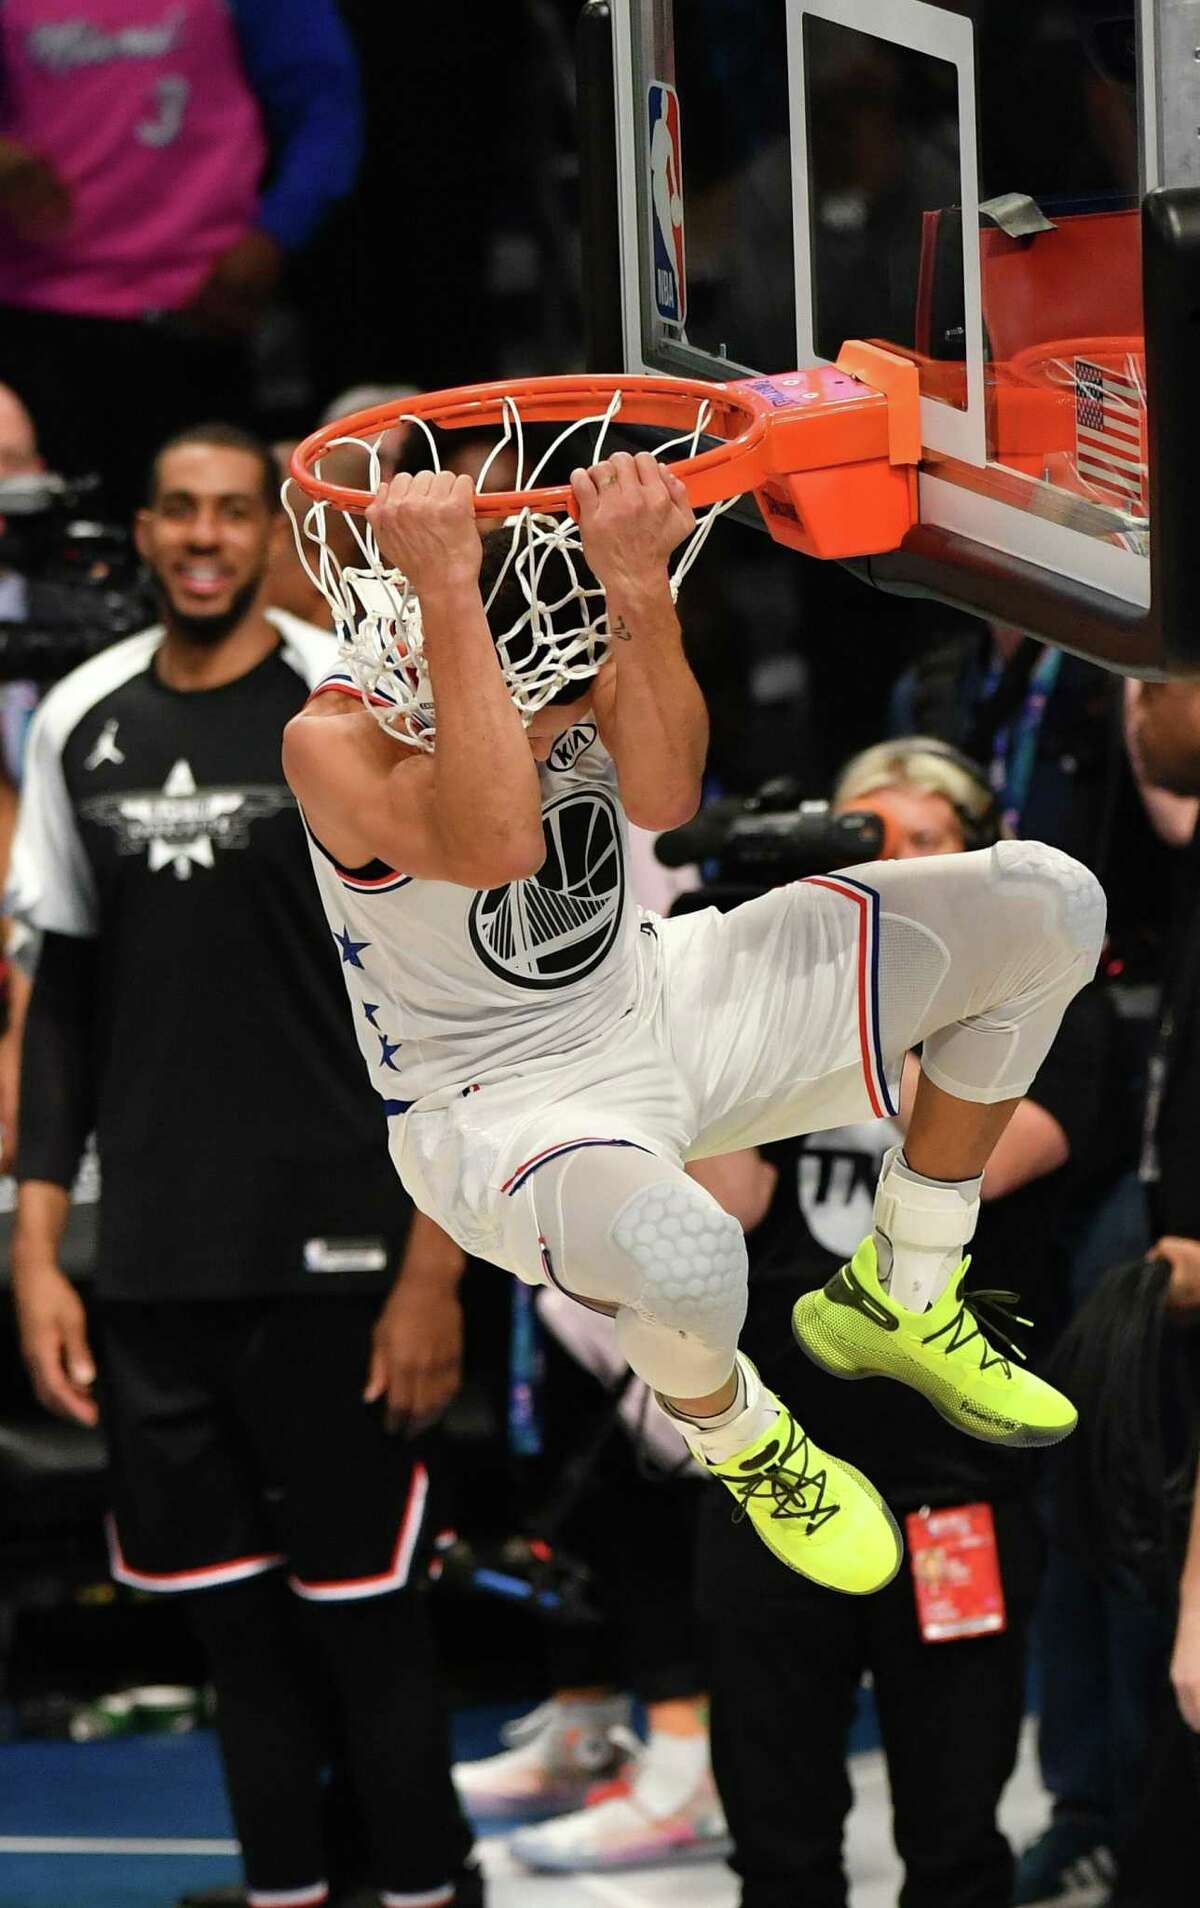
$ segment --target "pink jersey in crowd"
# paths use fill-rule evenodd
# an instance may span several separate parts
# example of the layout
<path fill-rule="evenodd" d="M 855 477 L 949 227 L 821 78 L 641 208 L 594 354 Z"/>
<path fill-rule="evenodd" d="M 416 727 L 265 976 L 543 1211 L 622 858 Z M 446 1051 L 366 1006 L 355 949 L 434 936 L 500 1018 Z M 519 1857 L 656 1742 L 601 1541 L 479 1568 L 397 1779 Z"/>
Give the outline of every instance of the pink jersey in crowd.
<path fill-rule="evenodd" d="M 0 7 L 0 135 L 18 141 L 50 161 L 74 194 L 74 217 L 69 233 L 46 244 L 19 240 L 0 215 L 0 303 L 123 318 L 182 307 L 198 291 L 216 257 L 253 224 L 267 148 L 259 108 L 245 77 L 233 22 L 224 0 L 5 0 Z"/>

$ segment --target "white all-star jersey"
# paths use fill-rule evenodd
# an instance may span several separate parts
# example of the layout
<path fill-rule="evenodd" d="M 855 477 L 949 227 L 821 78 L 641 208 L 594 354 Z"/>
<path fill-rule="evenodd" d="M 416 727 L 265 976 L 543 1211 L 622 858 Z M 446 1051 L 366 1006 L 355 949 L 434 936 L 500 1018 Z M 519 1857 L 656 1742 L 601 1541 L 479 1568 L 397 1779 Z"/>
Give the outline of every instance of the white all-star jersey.
<path fill-rule="evenodd" d="M 339 952 L 360 1046 L 373 1082 L 392 1113 L 423 1097 L 541 1056 L 569 1052 L 594 1039 L 621 1018 L 636 996 L 639 913 L 628 887 L 628 826 L 618 793 L 615 766 L 590 718 L 566 728 L 539 769 L 547 857 L 535 876 L 486 891 L 411 876 L 378 862 L 345 870 L 310 836 L 311 857 L 329 925 Z M 337 670 L 313 691 L 360 694 L 349 675 Z"/>

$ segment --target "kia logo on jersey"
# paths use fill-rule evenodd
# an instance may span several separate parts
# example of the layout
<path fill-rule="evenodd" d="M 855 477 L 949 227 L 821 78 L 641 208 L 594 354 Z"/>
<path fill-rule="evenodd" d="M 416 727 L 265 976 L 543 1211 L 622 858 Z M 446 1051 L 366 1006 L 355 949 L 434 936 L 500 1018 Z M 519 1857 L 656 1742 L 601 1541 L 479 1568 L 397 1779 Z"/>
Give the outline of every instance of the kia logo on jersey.
<path fill-rule="evenodd" d="M 596 725 L 589 723 L 575 724 L 557 738 L 547 759 L 547 765 L 550 770 L 561 773 L 569 769 L 594 742 L 597 734 Z"/>
<path fill-rule="evenodd" d="M 686 319 L 686 279 L 683 216 L 683 190 L 679 98 L 673 86 L 656 80 L 648 88 L 650 197 L 653 256 L 653 298 L 658 317 L 665 322 L 682 328 Z"/>
<path fill-rule="evenodd" d="M 477 955 L 492 973 L 521 987 L 543 990 L 568 985 L 587 977 L 601 965 L 616 941 L 622 916 L 625 880 L 621 835 L 614 801 L 603 791 L 580 790 L 550 803 L 542 812 L 546 857 L 536 876 L 477 894 L 469 912 L 469 934 Z"/>

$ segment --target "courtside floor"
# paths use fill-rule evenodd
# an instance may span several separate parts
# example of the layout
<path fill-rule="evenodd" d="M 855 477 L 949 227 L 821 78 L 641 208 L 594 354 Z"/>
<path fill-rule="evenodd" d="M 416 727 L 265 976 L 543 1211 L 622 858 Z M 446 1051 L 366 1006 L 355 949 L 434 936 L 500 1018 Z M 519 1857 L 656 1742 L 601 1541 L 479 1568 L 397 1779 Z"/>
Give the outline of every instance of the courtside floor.
<path fill-rule="evenodd" d="M 204 1732 L 177 1738 L 142 1736 L 91 1745 L 33 1741 L 0 1745 L 0 1908 L 170 1908 L 179 1890 L 237 1879 L 236 1848 L 222 1798 L 213 1737 Z M 485 1869 L 491 1879 L 488 1908 L 735 1908 L 736 1884 L 721 1862 L 572 1879 L 532 1877 L 508 1859 L 501 1836 L 483 1842 Z M 852 1758 L 857 1803 L 851 1821 L 848 1857 L 852 1883 L 852 1908 L 895 1908 L 899 1871 L 891 1850 L 886 1777 L 877 1751 Z M 1027 1733 L 1020 1764 L 1005 1801 L 1004 1825 L 1019 1847 L 1042 1827 L 1047 1814 Z M 477 1756 L 494 1746 L 494 1713 L 488 1717 L 490 1741 L 482 1738 L 479 1717 L 464 1718 L 457 1732 L 460 1751 Z"/>

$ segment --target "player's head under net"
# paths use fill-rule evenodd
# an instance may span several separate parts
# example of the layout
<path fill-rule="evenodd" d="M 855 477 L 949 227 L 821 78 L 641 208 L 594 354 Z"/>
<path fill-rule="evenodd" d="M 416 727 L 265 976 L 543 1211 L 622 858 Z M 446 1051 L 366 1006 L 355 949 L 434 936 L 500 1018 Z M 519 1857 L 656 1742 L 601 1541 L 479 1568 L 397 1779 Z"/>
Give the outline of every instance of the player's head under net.
<path fill-rule="evenodd" d="M 514 530 L 508 526 L 487 532 L 482 539 L 483 554 L 480 572 L 480 591 L 490 632 L 499 650 L 502 644 L 508 668 L 522 674 L 537 668 L 539 618 L 548 605 L 564 599 L 576 588 L 585 592 L 585 601 L 604 605 L 603 589 L 577 549 L 568 559 L 561 551 L 549 551 L 538 578 L 540 601 L 530 602 L 527 569 L 514 552 Z M 569 706 L 587 696 L 603 657 L 597 653 L 590 667 L 582 660 L 565 682 L 544 700 L 543 707 Z"/>

